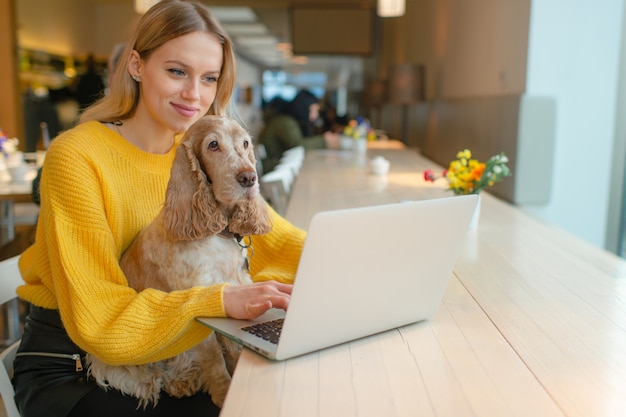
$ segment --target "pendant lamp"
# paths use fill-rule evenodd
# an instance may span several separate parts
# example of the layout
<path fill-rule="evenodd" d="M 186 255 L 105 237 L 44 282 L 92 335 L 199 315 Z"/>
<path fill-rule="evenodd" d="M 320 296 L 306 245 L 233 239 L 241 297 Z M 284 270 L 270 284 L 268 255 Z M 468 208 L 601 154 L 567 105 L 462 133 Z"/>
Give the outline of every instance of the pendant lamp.
<path fill-rule="evenodd" d="M 396 17 L 403 16 L 405 12 L 405 0 L 378 0 L 377 11 L 378 16 L 383 17 Z"/>

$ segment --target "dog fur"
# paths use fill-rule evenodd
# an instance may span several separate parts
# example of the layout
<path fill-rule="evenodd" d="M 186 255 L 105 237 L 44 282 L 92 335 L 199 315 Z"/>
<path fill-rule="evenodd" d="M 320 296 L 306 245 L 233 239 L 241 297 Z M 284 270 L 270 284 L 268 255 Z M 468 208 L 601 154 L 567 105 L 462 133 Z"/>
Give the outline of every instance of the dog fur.
<path fill-rule="evenodd" d="M 236 285 L 251 283 L 245 251 L 233 235 L 243 236 L 264 234 L 271 230 L 271 218 L 266 204 L 259 191 L 252 141 L 244 129 L 231 119 L 217 116 L 205 116 L 187 130 L 173 163 L 164 206 L 153 222 L 140 233 L 123 255 L 120 263 L 130 286 L 138 291 L 148 288 L 171 291 L 226 282 Z M 199 345 L 172 358 L 158 362 L 139 365 L 113 366 L 106 364 L 93 355 L 87 355 L 87 363 L 90 375 L 104 388 L 114 388 L 139 399 L 139 406 L 156 405 L 162 390 L 175 397 L 190 396 L 202 390 L 209 392 L 214 403 L 221 407 L 225 398 L 233 371 L 241 348 L 235 343 L 214 333 Z"/>

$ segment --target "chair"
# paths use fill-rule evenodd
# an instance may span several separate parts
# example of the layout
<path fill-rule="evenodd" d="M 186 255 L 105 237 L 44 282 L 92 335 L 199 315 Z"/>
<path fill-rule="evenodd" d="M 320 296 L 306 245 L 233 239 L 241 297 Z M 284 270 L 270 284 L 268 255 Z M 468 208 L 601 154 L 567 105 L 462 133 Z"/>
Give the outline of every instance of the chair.
<path fill-rule="evenodd" d="M 20 339 L 0 353 L 0 358 L 3 362 L 3 366 L 0 370 L 0 395 L 7 417 L 20 417 L 20 415 L 14 400 L 14 391 L 11 379 L 13 372 L 13 361 L 20 343 Z"/>
<path fill-rule="evenodd" d="M 306 152 L 304 147 L 302 146 L 297 146 L 288 149 L 283 152 L 282 156 L 286 156 L 289 157 L 294 156 L 303 160 Z"/>
<path fill-rule="evenodd" d="M 274 170 L 283 169 L 288 169 L 292 171 L 295 178 L 299 173 L 302 165 L 302 161 L 301 160 L 293 159 L 284 159 L 284 158 L 280 160 L 280 161 L 274 168 Z"/>
<path fill-rule="evenodd" d="M 261 192 L 265 199 L 266 199 L 278 214 L 284 215 L 287 207 L 289 196 L 285 188 L 285 181 L 289 181 L 283 176 L 277 175 L 271 172 L 262 177 L 260 182 Z"/>
<path fill-rule="evenodd" d="M 298 147 L 291 148 L 283 152 L 279 162 L 275 168 L 284 167 L 290 168 L 294 173 L 296 177 L 299 173 L 305 158 L 305 150 L 303 146 L 296 146 Z"/>
<path fill-rule="evenodd" d="M 264 145 L 262 144 L 255 144 L 254 148 L 254 152 L 257 163 L 256 164 L 257 176 L 262 176 L 264 172 L 263 167 L 263 161 L 267 157 L 267 153 Z"/>
<path fill-rule="evenodd" d="M 14 390 L 11 382 L 13 362 L 20 340 L 20 323 L 18 307 L 19 306 L 16 292 L 16 288 L 23 283 L 20 272 L 18 268 L 18 255 L 0 262 L 0 305 L 7 304 L 7 316 L 9 340 L 12 340 L 12 344 L 0 353 L 0 358 L 4 364 L 0 369 L 0 393 L 7 417 L 21 417 L 14 401 Z"/>
<path fill-rule="evenodd" d="M 282 167 L 277 169 L 276 168 L 266 173 L 261 176 L 260 181 L 261 187 L 265 183 L 276 181 L 280 181 L 282 184 L 286 195 L 290 195 L 291 186 L 295 179 L 295 175 L 293 169 L 286 167 Z"/>

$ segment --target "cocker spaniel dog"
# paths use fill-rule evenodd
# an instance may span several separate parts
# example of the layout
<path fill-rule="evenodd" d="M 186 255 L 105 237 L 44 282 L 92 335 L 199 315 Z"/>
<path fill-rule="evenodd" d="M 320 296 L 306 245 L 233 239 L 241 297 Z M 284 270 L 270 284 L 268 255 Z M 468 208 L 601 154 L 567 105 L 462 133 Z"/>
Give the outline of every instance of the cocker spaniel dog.
<path fill-rule="evenodd" d="M 255 167 L 256 162 L 250 137 L 240 125 L 228 118 L 216 116 L 205 116 L 188 129 L 176 152 L 166 193 L 165 204 L 153 222 L 140 233 L 123 255 L 120 264 L 130 286 L 138 291 L 148 288 L 171 291 L 226 282 L 237 285 L 251 283 L 246 254 L 252 235 L 264 234 L 271 230 L 271 217 L 264 200 L 260 194 Z M 139 399 L 139 407 L 156 404 L 162 390 L 175 397 L 189 396 L 203 390 L 209 392 L 215 405 L 222 407 L 241 346 L 213 332 L 205 341 L 193 348 L 172 358 L 154 363 L 126 366 L 109 366 L 92 355 L 86 355 L 89 372 L 103 388 L 114 388 Z"/>

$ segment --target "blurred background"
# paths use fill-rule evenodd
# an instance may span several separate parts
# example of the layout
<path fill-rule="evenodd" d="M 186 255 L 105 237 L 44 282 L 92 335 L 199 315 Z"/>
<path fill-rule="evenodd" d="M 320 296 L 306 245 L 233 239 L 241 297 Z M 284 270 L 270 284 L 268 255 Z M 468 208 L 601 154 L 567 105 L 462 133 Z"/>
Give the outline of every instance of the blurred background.
<path fill-rule="evenodd" d="M 365 117 L 378 129 L 444 166 L 462 149 L 469 148 L 481 161 L 503 150 L 509 157 L 514 176 L 489 190 L 527 212 L 596 245 L 623 256 L 624 161 L 626 154 L 625 92 L 624 47 L 625 0 L 605 0 L 601 8 L 591 0 L 568 1 L 494 0 L 391 0 L 404 6 L 397 16 L 382 16 L 377 7 L 386 0 L 277 0 L 219 1 L 205 0 L 206 4 L 220 19 L 236 45 L 239 60 L 236 103 L 252 134 L 262 127 L 261 109 L 268 100 L 278 94 L 289 100 L 300 87 L 312 90 L 324 105 L 344 118 Z M 87 72 L 88 56 L 94 57 L 95 69 L 107 87 L 107 62 L 116 44 L 124 41 L 141 14 L 142 0 L 0 0 L 0 127 L 10 136 L 21 137 L 21 146 L 34 147 L 41 136 L 40 121 L 46 121 L 51 136 L 73 125 L 78 109 L 76 94 L 77 79 Z"/>

